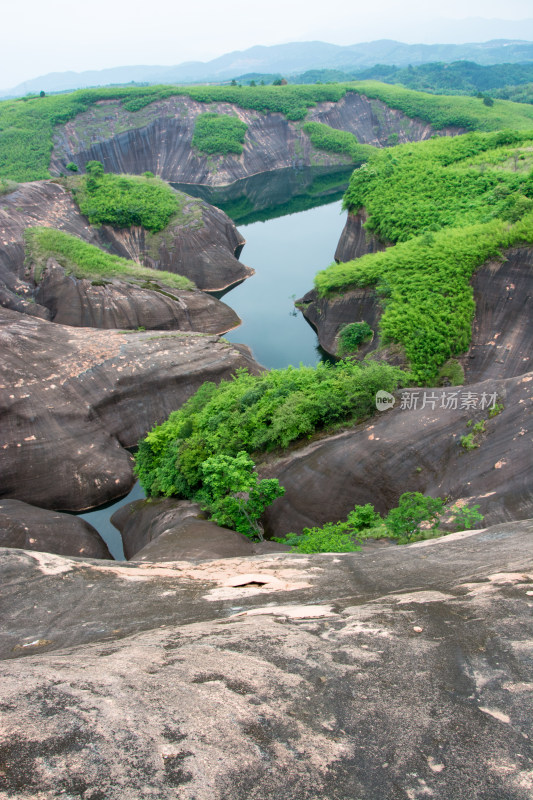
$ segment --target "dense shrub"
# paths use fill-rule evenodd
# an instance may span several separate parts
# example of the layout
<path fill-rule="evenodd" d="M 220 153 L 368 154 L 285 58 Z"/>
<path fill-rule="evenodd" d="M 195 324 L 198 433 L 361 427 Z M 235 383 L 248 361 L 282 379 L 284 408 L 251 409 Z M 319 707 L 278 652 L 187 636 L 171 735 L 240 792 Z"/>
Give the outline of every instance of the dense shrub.
<path fill-rule="evenodd" d="M 180 204 L 177 193 L 171 189 L 169 185 L 157 177 L 116 175 L 111 173 L 105 174 L 101 162 L 93 161 L 86 164 L 87 174 L 75 185 L 74 196 L 82 213 L 86 215 L 92 224 L 107 224 L 120 228 L 129 227 L 133 225 L 142 226 L 152 233 L 158 232 L 165 228 L 180 208 Z"/>
<path fill-rule="evenodd" d="M 304 367 L 270 371 L 257 376 L 251 375 L 245 370 L 239 370 L 233 379 L 220 384 L 206 383 L 181 408 L 170 415 L 167 421 L 153 429 L 140 444 L 136 457 L 136 470 L 142 486 L 149 495 L 178 495 L 189 497 L 202 486 L 202 464 L 213 455 L 236 456 L 240 451 L 255 453 L 286 447 L 292 442 L 336 423 L 356 420 L 375 412 L 375 393 L 380 389 L 393 392 L 405 377 L 400 370 L 383 363 L 354 364 L 349 362 L 342 362 L 335 366 L 320 364 L 316 367 Z"/>
<path fill-rule="evenodd" d="M 338 340 L 337 355 L 341 357 L 356 351 L 362 343 L 369 339 L 373 334 L 372 328 L 365 322 L 356 322 L 345 325 L 340 331 L 338 335 Z"/>
<path fill-rule="evenodd" d="M 243 145 L 248 125 L 234 116 L 207 113 L 199 115 L 196 119 L 192 142 L 192 146 L 202 153 L 209 154 L 219 154 L 226 155 L 230 153 L 241 154 L 243 150 Z"/>
<path fill-rule="evenodd" d="M 395 247 L 342 264 L 333 264 L 315 277 L 315 285 L 320 295 L 344 291 L 348 287 L 373 287 L 384 306 L 379 328 L 383 343 L 398 342 L 403 346 L 417 381 L 421 383 L 434 383 L 443 364 L 469 347 L 474 309 L 473 293 L 469 282 L 475 270 L 489 258 L 498 257 L 503 248 L 533 240 L 533 217 L 530 204 L 533 198 L 533 178 L 528 170 L 517 171 L 521 153 L 529 159 L 532 133 L 501 131 L 493 134 L 471 134 L 453 138 L 439 138 L 415 144 L 403 145 L 387 151 L 376 151 L 364 166 L 354 172 L 344 202 L 350 212 L 365 207 L 369 215 L 367 226 L 383 240 L 398 243 Z"/>
<path fill-rule="evenodd" d="M 312 145 L 318 149 L 348 156 L 354 164 L 361 164 L 369 158 L 373 153 L 375 148 L 370 145 L 363 144 L 359 144 L 354 134 L 344 131 L 332 128 L 330 126 L 316 122 L 308 122 L 303 125 L 303 130 L 309 137 Z"/>
<path fill-rule="evenodd" d="M 447 522 L 459 531 L 471 528 L 483 521 L 483 515 L 479 513 L 480 506 L 454 506 L 446 512 L 444 500 L 423 495 L 419 492 L 406 492 L 400 496 L 398 506 L 394 508 L 383 518 L 377 513 L 372 505 L 356 506 L 348 515 L 346 521 L 330 522 L 321 527 L 304 528 L 302 534 L 291 533 L 282 538 L 276 538 L 276 541 L 289 545 L 294 551 L 304 553 L 333 552 L 353 552 L 360 549 L 359 544 L 365 539 L 391 538 L 399 544 L 406 544 L 443 535 L 449 532 L 438 527 L 444 517 L 449 516 Z"/>

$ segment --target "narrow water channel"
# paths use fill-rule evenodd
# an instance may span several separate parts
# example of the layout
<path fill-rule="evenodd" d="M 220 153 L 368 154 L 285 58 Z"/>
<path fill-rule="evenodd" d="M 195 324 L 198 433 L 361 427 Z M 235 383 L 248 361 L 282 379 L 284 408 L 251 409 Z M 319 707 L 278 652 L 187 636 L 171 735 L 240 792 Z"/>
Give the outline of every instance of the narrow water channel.
<path fill-rule="evenodd" d="M 333 261 L 333 255 L 344 224 L 340 198 L 346 183 L 341 183 L 321 196 L 300 194 L 294 201 L 294 176 L 288 175 L 285 184 L 277 175 L 275 199 L 269 191 L 262 191 L 257 181 L 248 180 L 246 201 L 230 198 L 226 211 L 234 211 L 235 221 L 246 240 L 241 259 L 256 270 L 256 274 L 223 296 L 223 301 L 235 309 L 243 324 L 225 336 L 228 340 L 247 344 L 260 364 L 271 369 L 318 363 L 322 356 L 316 334 L 294 306 L 294 302 L 313 286 L 314 275 Z M 124 559 L 121 537 L 110 521 L 112 514 L 125 504 L 144 497 L 143 491 L 137 483 L 129 495 L 107 506 L 79 515 L 96 528 L 117 560 Z M 238 209 L 245 205 L 244 219 L 262 219 L 248 224 L 240 223 Z M 224 208 L 223 196 L 209 199 Z M 293 213 L 289 211 L 302 206 L 315 206 Z M 250 197 L 254 197 L 254 208 L 250 208 Z M 280 190 L 280 185 L 286 187 L 286 195 Z M 248 190 L 251 181 L 253 193 Z"/>

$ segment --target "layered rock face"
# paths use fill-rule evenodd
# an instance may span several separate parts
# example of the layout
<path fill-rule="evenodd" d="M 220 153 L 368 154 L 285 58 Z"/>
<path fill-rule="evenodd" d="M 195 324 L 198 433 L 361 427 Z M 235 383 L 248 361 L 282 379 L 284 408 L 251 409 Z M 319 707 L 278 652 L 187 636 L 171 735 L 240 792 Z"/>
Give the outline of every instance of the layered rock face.
<path fill-rule="evenodd" d="M 206 380 L 218 381 L 231 375 L 237 367 L 246 367 L 255 373 L 259 368 L 246 347 L 223 343 L 215 336 L 187 333 L 139 333 L 66 327 L 0 308 L 0 346 L 4 355 L 0 366 L 2 447 L 0 451 L 1 497 L 11 497 L 48 508 L 67 510 L 80 510 L 99 505 L 127 493 L 133 484 L 131 456 L 124 448 L 131 447 L 155 424 L 161 422 Z"/>
<path fill-rule="evenodd" d="M 125 281 L 107 281 L 105 287 L 94 286 L 94 282 L 65 277 L 52 260 L 44 281 L 37 284 L 26 271 L 23 235 L 27 227 L 52 227 L 78 237 L 111 253 L 154 268 L 154 280 L 157 284 L 157 269 L 186 275 L 201 289 L 221 290 L 250 276 L 254 272 L 236 259 L 245 242 L 229 218 L 220 210 L 196 199 L 185 204 L 182 223 L 171 225 L 158 235 L 151 235 L 142 228 L 116 230 L 107 226 L 94 229 L 79 212 L 69 192 L 59 185 L 49 181 L 21 184 L 15 191 L 2 197 L 0 209 L 0 301 L 4 307 L 46 319 L 52 319 L 71 325 L 129 328 L 176 328 L 210 333 L 227 331 L 239 324 L 239 319 L 226 305 L 201 293 L 178 292 L 159 283 L 159 292 Z"/>
<path fill-rule="evenodd" d="M 315 150 L 297 123 L 289 122 L 281 113 L 265 114 L 224 103 L 208 104 L 198 102 L 186 97 L 176 97 L 154 103 L 137 113 L 126 112 L 116 101 L 104 101 L 57 129 L 54 139 L 55 144 L 50 167 L 53 174 L 63 173 L 70 160 L 83 169 L 87 161 L 96 159 L 104 163 L 106 171 L 140 174 L 149 170 L 171 182 L 225 185 L 254 174 L 295 166 L 309 166 L 315 164 L 334 164 L 347 160 L 336 155 Z M 348 92 L 338 103 L 320 103 L 308 113 L 307 120 L 318 121 L 354 133 L 360 142 L 382 146 L 386 144 L 391 134 L 396 134 L 399 142 L 424 140 L 436 132 L 432 127 L 421 121 L 408 118 L 379 101 Z M 193 152 L 191 145 L 196 116 L 209 111 L 237 116 L 248 125 L 242 156 L 208 157 Z M 459 129 L 448 129 L 443 133 L 458 133 Z"/>
<path fill-rule="evenodd" d="M 402 403 L 399 396 L 394 409 L 380 413 L 367 424 L 318 442 L 289 455 L 276 466 L 269 466 L 268 474 L 277 477 L 286 491 L 265 513 L 269 535 L 282 536 L 288 531 L 300 532 L 304 528 L 344 519 L 354 506 L 372 503 L 381 514 L 397 505 L 399 496 L 407 490 L 480 505 L 486 524 L 533 516 L 533 493 L 531 485 L 531 406 L 533 398 L 533 373 L 514 378 L 488 381 L 463 387 L 408 390 Z M 485 431 L 475 438 L 473 450 L 461 445 L 461 438 L 471 433 L 473 424 L 483 420 Z M 483 395 L 486 404 L 493 395 L 505 409 L 491 418 L 487 409 L 481 409 Z"/>
<path fill-rule="evenodd" d="M 78 797 L 129 800 L 152 797 L 191 800 L 269 800 L 420 797 L 530 800 L 530 722 L 533 709 L 530 688 L 531 643 L 532 525 L 525 521 L 381 552 L 303 556 L 283 554 L 200 564 L 117 564 L 9 550 L 0 550 L 2 711 L 0 791 L 7 797 Z"/>

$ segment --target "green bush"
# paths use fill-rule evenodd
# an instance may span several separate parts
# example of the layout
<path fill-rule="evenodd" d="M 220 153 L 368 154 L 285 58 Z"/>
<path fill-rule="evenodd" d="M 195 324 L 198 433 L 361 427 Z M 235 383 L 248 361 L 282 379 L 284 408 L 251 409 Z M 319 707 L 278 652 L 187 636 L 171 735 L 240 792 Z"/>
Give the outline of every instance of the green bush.
<path fill-rule="evenodd" d="M 375 413 L 375 393 L 380 389 L 393 392 L 406 377 L 402 371 L 384 363 L 362 363 L 341 362 L 334 366 L 320 364 L 316 366 L 274 370 L 255 376 L 239 369 L 233 379 L 219 384 L 205 383 L 181 408 L 170 415 L 167 421 L 153 429 L 140 443 L 136 458 L 136 470 L 142 486 L 149 495 L 180 495 L 188 497 L 202 486 L 202 462 L 215 455 L 236 456 L 238 452 L 258 453 L 286 447 L 292 442 L 339 423 L 352 422 Z"/>
<path fill-rule="evenodd" d="M 256 472 L 254 462 L 245 452 L 241 451 L 236 456 L 218 455 L 206 459 L 201 465 L 202 479 L 202 488 L 194 498 L 203 503 L 204 509 L 208 511 L 211 519 L 219 525 L 231 528 L 251 538 L 263 539 L 259 519 L 266 507 L 286 492 L 277 479 L 264 479 L 260 481 Z"/>
<path fill-rule="evenodd" d="M 350 323 L 344 326 L 340 331 L 338 337 L 337 354 L 340 358 L 356 351 L 362 343 L 371 338 L 373 334 L 371 327 L 365 322 L 359 322 L 355 323 Z"/>
<path fill-rule="evenodd" d="M 399 544 L 406 544 L 425 539 L 444 535 L 448 532 L 438 528 L 440 519 L 445 513 L 445 505 L 442 499 L 425 496 L 418 492 L 407 492 L 400 497 L 398 506 L 390 510 L 384 521 L 371 504 L 356 506 L 348 515 L 346 521 L 328 522 L 322 527 L 304 528 L 301 535 L 291 533 L 275 540 L 291 547 L 293 551 L 304 553 L 333 552 L 353 552 L 360 549 L 359 543 L 365 539 L 393 538 Z M 464 506 L 454 506 L 450 510 L 454 527 L 459 531 L 474 527 L 479 522 L 483 520 L 483 515 L 479 513 L 479 504 L 472 507 Z"/>
<path fill-rule="evenodd" d="M 318 149 L 345 155 L 349 157 L 354 164 L 361 164 L 367 160 L 373 153 L 375 149 L 372 145 L 359 144 L 354 134 L 344 131 L 332 128 L 330 126 L 316 122 L 308 122 L 303 125 L 304 132 L 308 135 L 312 145 Z"/>
<path fill-rule="evenodd" d="M 97 280 L 101 278 L 119 278 L 147 282 L 160 282 L 166 286 L 178 289 L 193 289 L 195 284 L 183 276 L 163 271 L 158 271 L 142 267 L 135 262 L 113 255 L 64 232 L 49 228 L 29 228 L 25 230 L 26 263 L 35 267 L 35 280 L 39 280 L 49 258 L 54 257 L 67 273 L 79 278 Z"/>
<path fill-rule="evenodd" d="M 444 501 L 440 498 L 434 498 L 425 496 L 419 492 L 406 492 L 400 496 L 398 506 L 387 513 L 384 521 L 387 531 L 391 537 L 397 539 L 401 542 L 415 541 L 421 530 L 421 525 L 424 523 L 428 529 L 436 529 L 438 525 L 438 519 L 444 509 Z"/>
<path fill-rule="evenodd" d="M 209 154 L 219 154 L 226 155 L 230 153 L 239 154 L 243 153 L 243 145 L 248 125 L 234 116 L 205 113 L 199 115 L 196 119 L 192 142 L 192 146 L 202 153 Z"/>
<path fill-rule="evenodd" d="M 160 179 L 155 177 L 115 175 L 111 173 L 105 174 L 102 163 L 95 161 L 86 163 L 87 174 L 74 186 L 73 193 L 81 212 L 88 217 L 92 225 L 107 224 L 120 228 L 140 226 L 153 233 L 163 230 L 170 222 L 172 218 L 181 208 L 177 193 L 167 184 Z"/>

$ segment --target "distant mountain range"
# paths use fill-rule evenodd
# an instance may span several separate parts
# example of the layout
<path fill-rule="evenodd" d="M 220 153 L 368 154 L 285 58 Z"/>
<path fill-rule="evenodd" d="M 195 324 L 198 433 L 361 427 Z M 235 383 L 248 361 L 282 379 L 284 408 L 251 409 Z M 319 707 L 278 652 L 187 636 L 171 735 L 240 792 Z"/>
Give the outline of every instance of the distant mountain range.
<path fill-rule="evenodd" d="M 414 66 L 430 62 L 450 62 L 466 60 L 483 65 L 507 63 L 523 63 L 533 61 L 533 41 L 499 39 L 481 43 L 459 44 L 418 44 L 410 45 L 391 40 L 382 40 L 347 46 L 341 46 L 320 42 L 299 42 L 273 46 L 257 46 L 241 51 L 236 51 L 207 62 L 187 62 L 174 66 L 152 66 L 140 65 L 81 72 L 65 72 L 51 73 L 22 83 L 12 89 L 1 92 L 4 97 L 24 96 L 29 93 L 66 91 L 84 87 L 136 83 L 168 83 L 217 82 L 230 80 L 244 74 L 257 73 L 271 73 L 289 75 L 312 69 L 331 69 L 354 70 L 381 64 L 404 67 L 410 64 Z"/>

